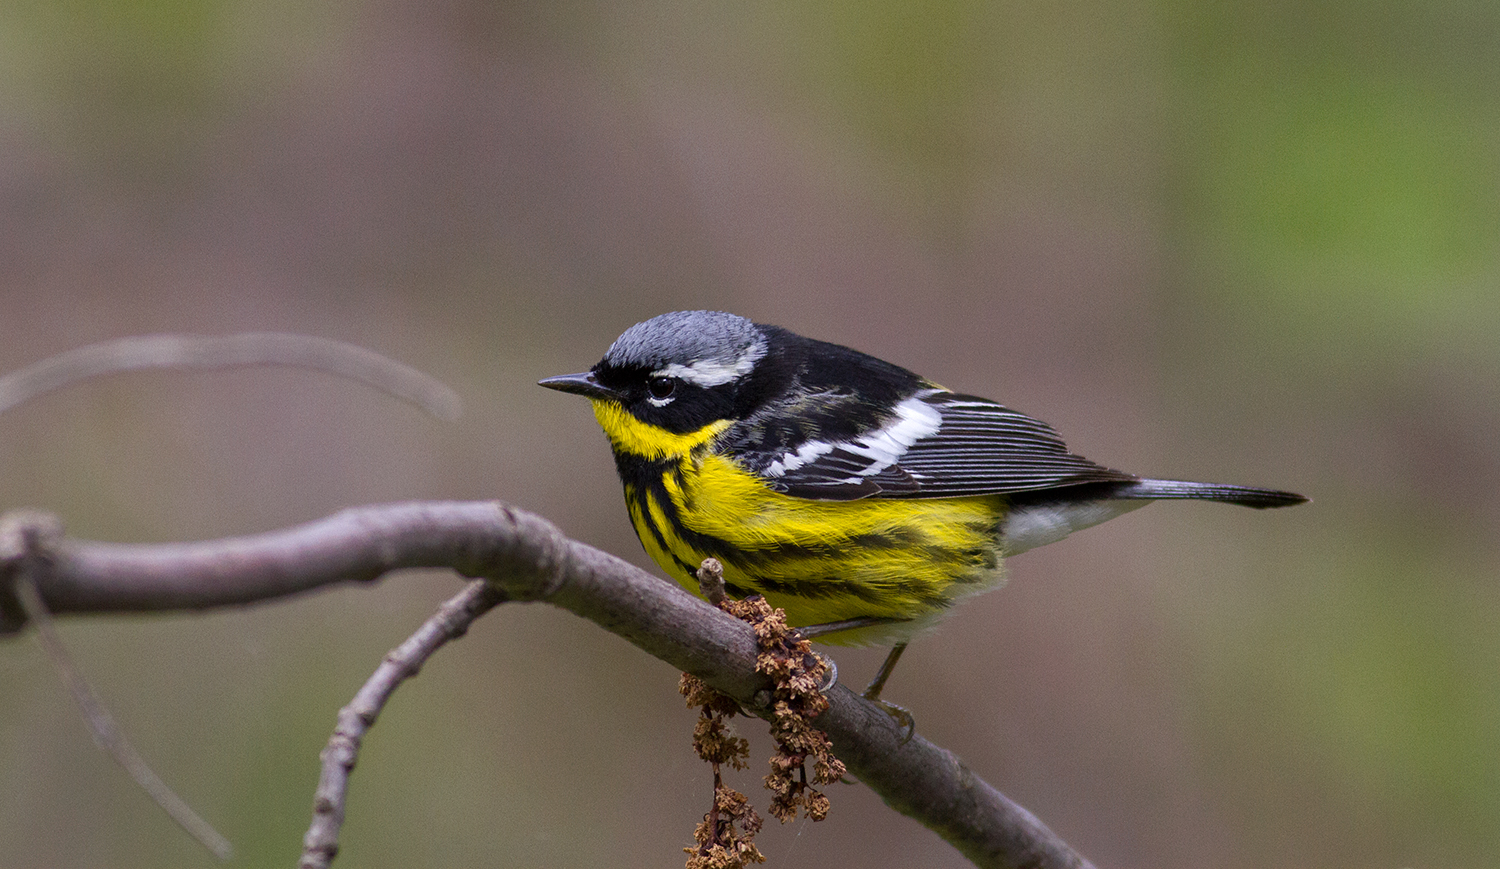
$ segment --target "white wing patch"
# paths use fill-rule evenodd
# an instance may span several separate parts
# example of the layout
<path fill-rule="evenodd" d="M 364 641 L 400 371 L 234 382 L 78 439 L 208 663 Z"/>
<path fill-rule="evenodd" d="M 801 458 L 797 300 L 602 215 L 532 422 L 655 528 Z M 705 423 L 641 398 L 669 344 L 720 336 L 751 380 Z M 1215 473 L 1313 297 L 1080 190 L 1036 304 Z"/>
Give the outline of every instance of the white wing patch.
<path fill-rule="evenodd" d="M 765 340 L 758 340 L 751 344 L 732 362 L 719 358 L 709 358 L 696 360 L 686 365 L 673 363 L 651 372 L 651 376 L 676 378 L 700 387 L 709 388 L 729 383 L 749 373 L 755 365 L 768 352 Z"/>
<path fill-rule="evenodd" d="M 826 441 L 810 441 L 794 452 L 787 453 L 770 463 L 762 473 L 774 477 L 779 477 L 790 471 L 794 470 L 834 450 L 834 444 Z"/>
<path fill-rule="evenodd" d="M 927 393 L 922 393 L 900 403 L 897 407 L 897 417 L 881 429 L 854 441 L 841 444 L 840 449 L 867 458 L 871 463 L 858 471 L 856 476 L 847 478 L 842 482 L 858 483 L 860 478 L 874 475 L 897 463 L 914 443 L 937 432 L 941 426 L 942 418 L 940 412 L 922 399 Z"/>
<path fill-rule="evenodd" d="M 936 408 L 921 399 L 930 393 L 923 392 L 900 403 L 896 408 L 896 416 L 882 428 L 851 441 L 834 442 L 818 440 L 807 442 L 796 450 L 785 453 L 770 463 L 762 473 L 770 477 L 780 477 L 835 451 L 846 458 L 856 457 L 865 461 L 852 476 L 841 479 L 836 482 L 859 484 L 863 478 L 875 475 L 898 463 L 914 443 L 937 432 L 941 426 L 942 416 Z"/>

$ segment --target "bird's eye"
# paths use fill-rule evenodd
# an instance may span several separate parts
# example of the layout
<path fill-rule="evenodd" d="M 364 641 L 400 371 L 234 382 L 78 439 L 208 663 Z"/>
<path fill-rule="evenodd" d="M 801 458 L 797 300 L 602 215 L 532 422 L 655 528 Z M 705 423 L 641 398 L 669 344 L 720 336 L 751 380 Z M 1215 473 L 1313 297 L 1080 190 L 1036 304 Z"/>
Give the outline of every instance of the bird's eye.
<path fill-rule="evenodd" d="M 658 401 L 665 401 L 673 396 L 676 386 L 676 380 L 668 377 L 653 377 L 648 382 L 648 391 L 651 397 Z"/>

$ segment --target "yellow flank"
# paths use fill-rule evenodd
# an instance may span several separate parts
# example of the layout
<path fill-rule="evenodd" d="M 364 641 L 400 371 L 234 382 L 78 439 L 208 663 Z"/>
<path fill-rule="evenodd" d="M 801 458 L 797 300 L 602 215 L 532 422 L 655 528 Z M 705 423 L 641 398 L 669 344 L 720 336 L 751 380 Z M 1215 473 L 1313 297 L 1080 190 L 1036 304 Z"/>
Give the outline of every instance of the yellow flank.
<path fill-rule="evenodd" d="M 695 568 L 708 556 L 720 559 L 731 594 L 762 593 L 773 605 L 785 608 L 791 625 L 804 626 L 868 617 L 929 622 L 957 598 L 992 586 L 1001 580 L 998 526 L 1007 509 L 1001 495 L 943 499 L 865 499 L 850 501 L 818 501 L 782 495 L 714 449 L 713 440 L 732 424 L 721 420 L 692 433 L 676 435 L 638 421 L 613 401 L 594 401 L 595 412 L 617 452 L 662 464 L 662 475 L 625 483 L 630 518 L 648 554 L 673 578 L 696 594 Z M 828 643 L 886 640 L 893 631 L 865 631 L 827 637 Z"/>

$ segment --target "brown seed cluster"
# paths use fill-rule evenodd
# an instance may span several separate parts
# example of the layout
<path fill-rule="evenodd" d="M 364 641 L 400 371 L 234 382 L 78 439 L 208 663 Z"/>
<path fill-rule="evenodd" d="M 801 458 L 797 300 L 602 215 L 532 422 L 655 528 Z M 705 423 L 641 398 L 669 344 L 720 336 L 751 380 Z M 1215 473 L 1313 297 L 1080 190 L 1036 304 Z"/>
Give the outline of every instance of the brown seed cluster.
<path fill-rule="evenodd" d="M 683 849 L 688 854 L 687 869 L 741 869 L 751 863 L 761 863 L 766 861 L 752 840 L 761 827 L 762 820 L 744 795 L 722 783 L 721 764 L 727 764 L 737 769 L 745 769 L 749 752 L 747 740 L 729 733 L 727 720 L 739 711 L 738 703 L 716 691 L 692 675 L 683 673 L 678 689 L 687 699 L 687 705 L 700 707 L 700 716 L 694 732 L 693 747 L 700 757 L 711 764 L 713 772 L 713 800 L 710 810 L 694 830 L 695 846 Z"/>
<path fill-rule="evenodd" d="M 764 784 L 773 794 L 769 812 L 784 823 L 797 817 L 799 808 L 813 821 L 821 821 L 829 811 L 829 798 L 813 786 L 836 783 L 845 773 L 845 766 L 833 756 L 827 736 L 809 723 L 829 706 L 819 689 L 827 666 L 812 652 L 810 643 L 786 625 L 784 611 L 772 608 L 759 596 L 737 601 L 724 597 L 721 565 L 708 558 L 698 573 L 706 597 L 722 610 L 752 625 L 758 643 L 757 669 L 774 680 L 770 712 L 771 733 L 778 746 Z M 744 769 L 748 751 L 747 741 L 728 732 L 727 719 L 740 710 L 735 702 L 689 674 L 683 675 L 679 688 L 690 705 L 701 709 L 694 736 L 694 750 L 714 768 L 714 804 L 695 832 L 696 847 L 683 849 L 690 855 L 686 869 L 737 869 L 765 860 L 752 841 L 762 822 L 743 795 L 721 783 L 720 764 Z M 806 763 L 813 760 L 813 773 L 809 778 Z"/>

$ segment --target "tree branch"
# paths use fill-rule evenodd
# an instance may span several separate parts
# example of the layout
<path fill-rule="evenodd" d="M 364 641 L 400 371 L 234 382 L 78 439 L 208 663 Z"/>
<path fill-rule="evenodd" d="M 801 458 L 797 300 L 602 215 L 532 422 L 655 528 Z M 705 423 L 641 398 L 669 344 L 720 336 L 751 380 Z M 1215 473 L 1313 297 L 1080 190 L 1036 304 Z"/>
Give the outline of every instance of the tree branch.
<path fill-rule="evenodd" d="M 351 702 L 340 710 L 334 731 L 320 757 L 322 767 L 314 801 L 313 819 L 305 838 L 299 869 L 327 869 L 338 850 L 338 834 L 343 822 L 349 775 L 354 767 L 363 737 L 376 720 L 388 699 L 402 682 L 416 675 L 427 659 L 448 641 L 464 634 L 474 620 L 507 598 L 497 587 L 481 580 L 469 583 L 461 593 L 443 604 L 413 635 L 386 655 L 381 664 L 356 694 Z"/>
<path fill-rule="evenodd" d="M 769 680 L 754 671 L 755 645 L 750 628 L 686 592 L 611 555 L 568 538 L 543 518 L 497 502 L 425 502 L 355 508 L 276 533 L 189 544 L 125 545 L 68 540 L 32 514 L 10 520 L 34 524 L 26 561 L 47 608 L 55 614 L 152 611 L 225 607 L 291 595 L 342 582 L 373 580 L 401 568 L 448 567 L 466 576 L 486 579 L 499 599 L 547 602 L 589 619 L 663 661 L 695 675 L 756 713 L 764 710 Z M 837 685 L 828 694 L 830 708 L 814 722 L 830 736 L 838 757 L 890 806 L 928 826 L 980 867 L 1090 867 L 1036 818 L 975 775 L 956 756 L 916 735 L 909 741 L 885 711 Z M 26 619 L 11 593 L 16 559 L 0 552 L 0 630 L 18 631 Z M 388 696 L 399 677 L 379 689 Z"/>

